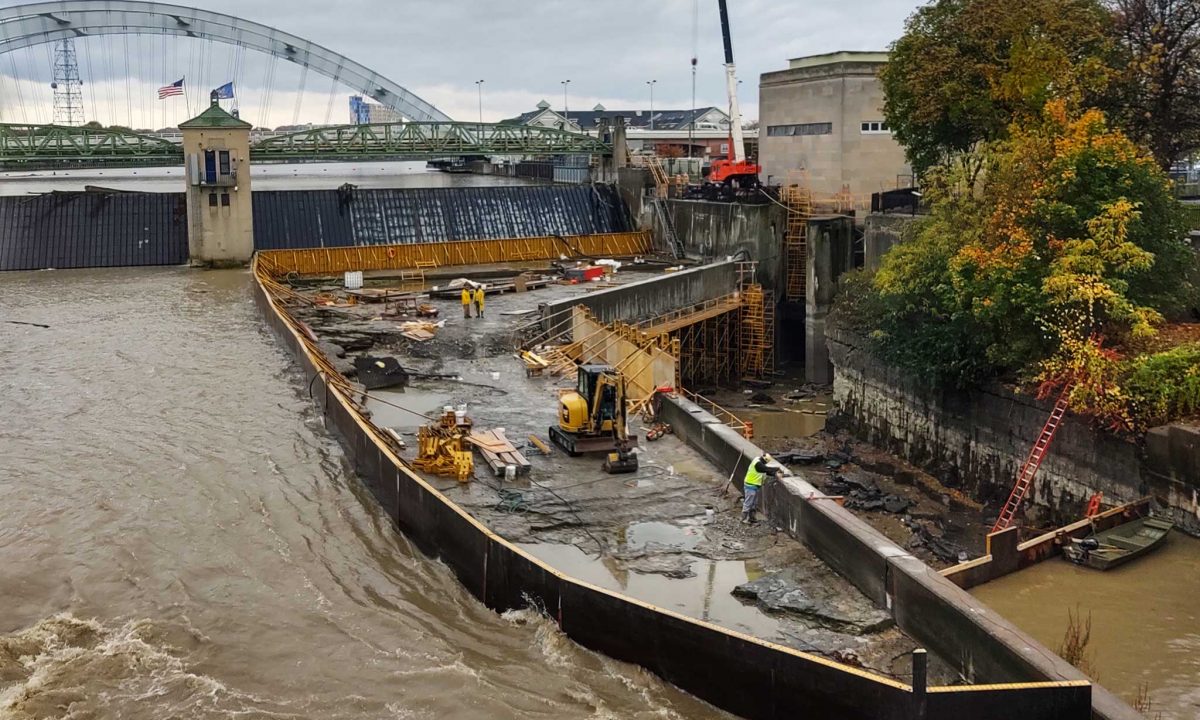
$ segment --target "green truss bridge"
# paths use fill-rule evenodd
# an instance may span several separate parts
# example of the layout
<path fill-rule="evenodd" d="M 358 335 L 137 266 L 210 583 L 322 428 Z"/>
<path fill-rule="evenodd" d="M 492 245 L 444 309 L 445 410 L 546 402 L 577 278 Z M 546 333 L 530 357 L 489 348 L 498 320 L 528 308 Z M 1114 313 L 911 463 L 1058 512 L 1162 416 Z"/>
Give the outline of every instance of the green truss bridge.
<path fill-rule="evenodd" d="M 272 161 L 450 158 L 473 155 L 611 155 L 611 147 L 593 136 L 556 129 L 521 125 L 452 122 L 410 122 L 404 123 L 324 127 L 251 139 L 251 161 Z M 128 130 L 40 125 L 0 124 L 0 164 L 7 166 L 54 163 L 98 165 L 183 164 L 183 151 L 178 138 L 139 134 Z"/>

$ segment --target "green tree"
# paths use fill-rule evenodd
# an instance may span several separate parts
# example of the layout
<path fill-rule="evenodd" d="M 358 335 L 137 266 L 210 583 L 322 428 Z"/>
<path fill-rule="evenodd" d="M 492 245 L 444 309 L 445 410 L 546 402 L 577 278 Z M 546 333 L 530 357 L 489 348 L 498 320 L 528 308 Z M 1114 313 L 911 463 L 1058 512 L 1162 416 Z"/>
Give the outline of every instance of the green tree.
<path fill-rule="evenodd" d="M 953 159 L 975 159 L 970 151 L 983 142 L 1004 138 L 1011 123 L 1037 116 L 1048 99 L 1065 96 L 1087 106 L 1106 91 L 1114 52 L 1110 28 L 1111 16 L 1097 0 L 935 0 L 909 17 L 904 35 L 892 45 L 890 60 L 880 74 L 885 94 L 884 115 L 917 174 Z"/>

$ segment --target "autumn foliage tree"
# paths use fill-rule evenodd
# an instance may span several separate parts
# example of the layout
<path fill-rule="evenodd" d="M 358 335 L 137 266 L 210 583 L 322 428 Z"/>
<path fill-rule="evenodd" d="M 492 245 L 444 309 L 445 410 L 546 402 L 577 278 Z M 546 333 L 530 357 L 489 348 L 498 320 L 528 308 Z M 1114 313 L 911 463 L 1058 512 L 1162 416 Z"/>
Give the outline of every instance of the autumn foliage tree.
<path fill-rule="evenodd" d="M 1120 357 L 1106 348 L 1150 335 L 1163 316 L 1186 307 L 1196 291 L 1186 279 L 1194 260 L 1183 240 L 1185 222 L 1166 179 L 1152 156 L 1109 125 L 1099 110 L 1072 113 L 1064 100 L 1053 100 L 1037 118 L 1011 126 L 1007 139 L 988 146 L 981 164 L 988 169 L 978 181 L 965 177 L 961 166 L 937 170 L 928 185 L 933 212 L 908 241 L 889 251 L 870 287 L 875 315 L 872 335 L 881 353 L 889 360 L 938 381 L 962 386 L 995 377 L 1054 383 L 1069 375 L 1079 386 L 1075 404 L 1120 425 L 1119 412 L 1127 400 L 1111 388 Z"/>

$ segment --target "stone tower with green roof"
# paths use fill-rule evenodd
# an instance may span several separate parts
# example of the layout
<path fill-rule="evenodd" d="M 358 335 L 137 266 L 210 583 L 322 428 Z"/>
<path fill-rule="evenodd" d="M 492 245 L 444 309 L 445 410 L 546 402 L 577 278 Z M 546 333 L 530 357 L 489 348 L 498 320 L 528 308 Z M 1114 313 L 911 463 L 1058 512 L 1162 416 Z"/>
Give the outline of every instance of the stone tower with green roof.
<path fill-rule="evenodd" d="M 209 107 L 196 117 L 179 125 L 183 138 L 187 184 L 186 192 L 190 262 L 194 265 L 217 267 L 242 265 L 249 261 L 254 250 L 249 141 L 251 125 L 224 110 L 214 95 Z"/>

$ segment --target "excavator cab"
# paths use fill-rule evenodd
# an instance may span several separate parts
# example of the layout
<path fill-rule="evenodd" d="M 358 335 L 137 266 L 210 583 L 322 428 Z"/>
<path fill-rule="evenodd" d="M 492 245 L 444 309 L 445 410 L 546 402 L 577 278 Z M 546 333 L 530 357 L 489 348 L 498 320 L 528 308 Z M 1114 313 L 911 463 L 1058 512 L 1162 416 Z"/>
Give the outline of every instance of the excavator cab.
<path fill-rule="evenodd" d="M 554 442 L 573 456 L 589 452 L 607 452 L 604 470 L 611 473 L 636 471 L 638 465 L 636 455 L 630 451 L 636 444 L 636 438 L 628 435 L 626 426 L 625 397 L 625 379 L 613 366 L 598 364 L 586 364 L 579 367 L 576 390 L 561 393 L 559 401 L 558 425 L 549 428 L 549 435 Z"/>

